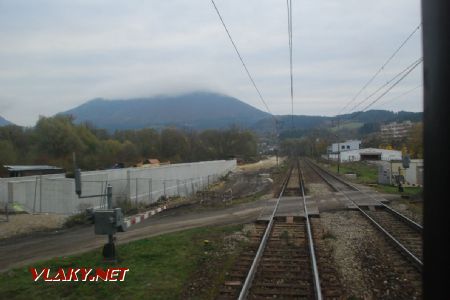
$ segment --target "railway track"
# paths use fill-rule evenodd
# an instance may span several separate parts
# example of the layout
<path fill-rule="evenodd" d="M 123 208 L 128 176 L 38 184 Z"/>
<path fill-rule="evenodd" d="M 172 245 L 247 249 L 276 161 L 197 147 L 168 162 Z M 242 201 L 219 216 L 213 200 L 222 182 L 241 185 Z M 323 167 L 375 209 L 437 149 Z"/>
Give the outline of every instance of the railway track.
<path fill-rule="evenodd" d="M 385 204 L 375 199 L 370 195 L 362 191 L 352 184 L 347 182 L 325 170 L 321 167 L 309 160 L 305 160 L 307 165 L 311 168 L 334 190 L 343 194 L 376 228 L 380 230 L 391 243 L 421 272 L 423 264 L 422 261 L 423 257 L 422 250 L 422 226 L 409 219 Z M 368 197 L 375 201 L 378 206 L 367 206 L 359 205 L 355 199 L 362 197 L 360 196 Z"/>
<path fill-rule="evenodd" d="M 317 260 L 315 250 L 314 237 L 321 234 L 319 223 L 313 231 L 307 210 L 302 182 L 302 175 L 298 164 L 291 168 L 288 175 L 284 181 L 281 190 L 269 221 L 264 224 L 257 223 L 258 229 L 248 248 L 240 257 L 238 262 L 234 267 L 222 288 L 218 299 L 323 299 L 319 271 L 324 269 L 325 281 L 330 283 L 331 288 L 326 290 L 326 295 L 332 295 L 341 290 L 335 269 L 327 269 L 324 265 L 330 265 L 329 256 L 320 255 Z M 299 196 L 299 208 L 303 207 L 305 217 L 283 217 L 275 216 L 281 200 L 283 196 Z M 317 266 L 319 261 L 322 266 Z"/>

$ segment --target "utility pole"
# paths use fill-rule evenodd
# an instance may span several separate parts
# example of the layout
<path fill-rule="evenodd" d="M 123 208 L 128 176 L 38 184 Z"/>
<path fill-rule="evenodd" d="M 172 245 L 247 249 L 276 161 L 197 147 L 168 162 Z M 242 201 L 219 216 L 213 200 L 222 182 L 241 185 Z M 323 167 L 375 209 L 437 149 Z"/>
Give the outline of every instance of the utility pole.
<path fill-rule="evenodd" d="M 339 135 L 340 125 L 340 120 L 338 117 L 338 127 L 337 131 L 338 143 L 338 154 L 337 171 L 339 175 L 340 172 L 340 139 Z"/>
<path fill-rule="evenodd" d="M 277 168 L 279 166 L 278 155 L 278 149 L 275 149 L 276 158 L 276 162 Z"/>

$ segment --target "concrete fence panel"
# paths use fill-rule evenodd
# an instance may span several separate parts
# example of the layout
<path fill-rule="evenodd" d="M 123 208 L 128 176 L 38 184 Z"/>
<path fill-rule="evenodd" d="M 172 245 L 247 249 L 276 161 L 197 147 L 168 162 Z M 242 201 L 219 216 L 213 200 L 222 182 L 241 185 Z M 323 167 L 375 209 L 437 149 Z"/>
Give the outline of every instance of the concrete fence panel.
<path fill-rule="evenodd" d="M 153 203 L 163 196 L 187 196 L 215 182 L 221 177 L 236 167 L 236 160 L 220 161 L 210 161 L 159 166 L 158 167 L 118 169 L 82 172 L 82 191 L 84 196 L 91 195 L 100 195 L 104 193 L 107 185 L 111 183 L 113 191 L 113 203 L 123 200 L 129 201 L 133 204 L 142 203 Z M 27 212 L 46 212 L 66 214 L 72 214 L 82 211 L 88 207 L 103 207 L 106 202 L 105 197 L 98 197 L 79 199 L 75 193 L 74 179 L 66 178 L 61 174 L 53 175 L 33 176 L 10 178 L 1 178 L 0 183 L 0 202 L 19 203 Z"/>

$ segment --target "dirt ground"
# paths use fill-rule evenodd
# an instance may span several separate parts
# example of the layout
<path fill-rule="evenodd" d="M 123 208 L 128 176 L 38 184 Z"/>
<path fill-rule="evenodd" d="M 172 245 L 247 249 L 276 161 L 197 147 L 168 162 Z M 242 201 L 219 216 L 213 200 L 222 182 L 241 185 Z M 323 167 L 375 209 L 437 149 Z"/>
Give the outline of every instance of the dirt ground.
<path fill-rule="evenodd" d="M 8 222 L 4 221 L 0 222 L 0 239 L 10 238 L 9 237 L 21 235 L 28 234 L 39 231 L 44 231 L 55 230 L 62 227 L 67 216 L 55 214 L 10 214 Z"/>
<path fill-rule="evenodd" d="M 257 171 L 259 170 L 271 168 L 277 166 L 277 161 L 276 156 L 272 156 L 260 161 L 255 163 L 239 165 L 237 169 L 244 171 Z M 281 164 L 284 160 L 284 158 L 279 157 L 278 160 L 278 164 L 281 165 Z"/>
<path fill-rule="evenodd" d="M 271 198 L 274 192 L 273 188 L 275 187 L 279 176 L 278 172 L 274 174 L 277 169 L 277 162 L 275 157 L 268 157 L 270 158 L 251 164 L 241 165 L 214 184 L 210 185 L 208 189 L 204 191 L 199 191 L 195 197 L 194 201 L 206 207 L 216 206 L 215 207 L 234 205 L 235 204 L 254 201 L 261 199 L 267 199 Z M 279 159 L 278 163 L 281 164 L 282 159 Z"/>

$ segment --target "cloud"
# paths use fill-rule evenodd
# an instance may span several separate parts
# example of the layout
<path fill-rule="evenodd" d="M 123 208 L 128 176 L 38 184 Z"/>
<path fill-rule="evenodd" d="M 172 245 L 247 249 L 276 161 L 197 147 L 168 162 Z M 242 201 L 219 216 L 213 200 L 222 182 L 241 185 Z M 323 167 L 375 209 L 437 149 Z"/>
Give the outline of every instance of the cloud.
<path fill-rule="evenodd" d="M 247 77 L 210 2 L 202 0 L 184 1 L 109 1 L 103 0 L 49 1 L 2 0 L 0 4 L 0 45 L 6 45 L 0 48 L 0 115 L 22 125 L 33 125 L 40 115 L 51 115 L 71 108 L 93 98 L 130 98 L 203 89 L 229 94 L 263 110 L 263 106 Z M 333 115 L 346 104 L 420 22 L 420 0 L 378 1 L 337 0 L 323 1 L 307 0 L 293 3 L 293 24 L 295 113 Z M 272 112 L 276 114 L 290 114 L 287 22 L 285 3 L 271 0 L 231 1 L 215 0 L 244 59 Z M 420 34 L 416 34 L 361 98 L 422 55 Z M 423 109 L 420 89 L 389 105 L 394 109 L 419 111 Z M 393 97 L 421 83 L 420 69 L 416 71 L 392 92 Z"/>

